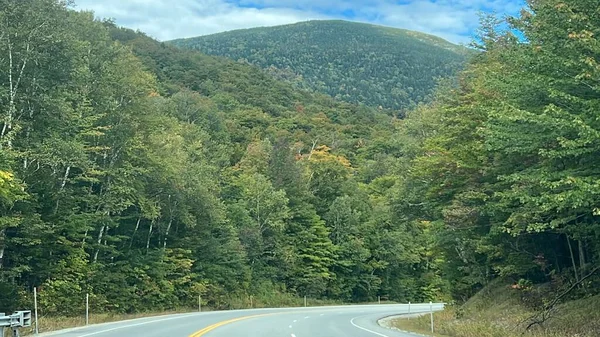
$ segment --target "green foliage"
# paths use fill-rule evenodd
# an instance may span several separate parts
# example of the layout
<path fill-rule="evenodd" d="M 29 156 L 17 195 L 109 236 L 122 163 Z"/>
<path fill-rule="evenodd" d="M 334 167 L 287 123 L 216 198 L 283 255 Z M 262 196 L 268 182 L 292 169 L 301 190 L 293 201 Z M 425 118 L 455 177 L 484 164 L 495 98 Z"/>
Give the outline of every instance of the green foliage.
<path fill-rule="evenodd" d="M 469 53 L 467 49 L 450 43 L 439 38 L 421 33 L 358 23 L 339 21 L 310 21 L 291 25 L 241 30 L 194 38 L 170 41 L 174 45 L 198 50 L 210 55 L 226 56 L 230 59 L 259 66 L 276 77 L 300 87 L 324 93 L 343 101 L 396 110 L 409 108 L 429 98 L 439 79 L 451 76 L 461 69 Z"/>
<path fill-rule="evenodd" d="M 195 306 L 198 294 L 207 305 L 217 308 L 246 307 L 244 299 L 254 296 L 266 305 L 291 303 L 303 296 L 327 301 L 374 301 L 378 296 L 397 301 L 422 301 L 454 298 L 465 300 L 496 277 L 523 279 L 517 286 L 549 282 L 554 290 L 582 279 L 598 264 L 600 135 L 597 113 L 599 107 L 598 20 L 593 3 L 581 0 L 566 4 L 556 0 L 534 1 L 521 18 L 509 20 L 528 40 L 495 29 L 496 20 L 488 17 L 482 26 L 479 53 L 455 81 L 443 81 L 431 103 L 418 105 L 401 121 L 378 109 L 337 101 L 330 97 L 301 90 L 247 64 L 176 48 L 107 22 L 95 21 L 91 13 L 70 11 L 62 1 L 1 1 L 0 16 L 21 18 L 1 21 L 0 52 L 0 83 L 0 311 L 9 311 L 28 303 L 30 289 L 38 286 L 43 313 L 79 315 L 84 294 L 89 292 L 95 312 L 129 313 Z M 437 63 L 456 60 L 457 48 L 421 34 L 336 22 L 313 22 L 274 29 L 273 42 L 293 32 L 313 32 L 316 25 L 341 27 L 341 37 L 401 39 L 415 51 L 434 45 L 445 51 L 427 54 L 435 60 L 433 66 L 415 62 L 406 74 L 392 67 L 394 79 L 423 77 L 412 100 L 423 100 L 433 82 L 423 71 L 446 69 Z M 349 82 L 364 78 L 346 70 L 353 59 L 346 59 L 328 75 L 343 74 Z M 588 296 L 598 291 L 590 277 L 570 297 Z M 303 65 L 327 64 L 316 51 Z M 361 53 L 389 61 L 395 59 L 365 50 Z M 333 43 L 329 33 L 314 43 Z M 405 108 L 411 101 L 385 101 Z M 235 37 L 262 30 L 230 33 Z M 354 101 L 371 100 L 356 94 Z M 259 34 L 258 42 L 272 39 Z"/>
<path fill-rule="evenodd" d="M 554 285 L 577 281 L 593 270 L 600 256 L 597 243 L 598 163 L 599 144 L 597 116 L 599 96 L 597 57 L 600 53 L 596 37 L 600 27 L 595 5 L 588 1 L 548 1 L 532 1 L 519 18 L 510 18 L 509 25 L 526 39 L 522 42 L 512 31 L 499 31 L 500 20 L 485 17 L 477 47 L 483 51 L 461 75 L 456 86 L 441 89 L 436 101 L 409 114 L 402 133 L 410 145 L 405 182 L 399 194 L 406 199 L 399 212 L 410 219 L 438 222 L 435 250 L 444 257 L 441 266 L 444 277 L 452 282 L 454 295 L 464 300 L 495 277 L 512 277 L 535 283 L 550 282 Z M 598 289 L 586 288 L 578 296 L 595 294 Z"/>
<path fill-rule="evenodd" d="M 105 21 L 95 21 L 91 13 L 70 11 L 64 2 L 55 0 L 29 1 L 3 0 L 0 15 L 20 20 L 1 20 L 0 51 L 9 57 L 0 58 L 0 263 L 1 312 L 30 306 L 31 288 L 38 287 L 42 315 L 81 315 L 84 295 L 89 294 L 93 313 L 128 313 L 194 307 L 200 294 L 205 304 L 215 308 L 246 307 L 239 300 L 251 296 L 265 305 L 294 304 L 303 296 L 323 301 L 371 301 L 381 294 L 394 299 L 423 297 L 424 282 L 408 283 L 397 289 L 398 278 L 416 278 L 429 269 L 421 256 L 416 242 L 406 242 L 405 226 L 393 219 L 385 191 L 396 183 L 397 146 L 386 145 L 385 137 L 394 133 L 392 119 L 383 111 L 336 101 L 330 97 L 299 90 L 252 66 L 173 47 Z M 387 170 L 371 170 L 367 179 L 360 174 L 364 165 L 377 163 L 378 155 L 388 161 Z M 381 233 L 379 217 L 385 218 L 385 233 Z"/>

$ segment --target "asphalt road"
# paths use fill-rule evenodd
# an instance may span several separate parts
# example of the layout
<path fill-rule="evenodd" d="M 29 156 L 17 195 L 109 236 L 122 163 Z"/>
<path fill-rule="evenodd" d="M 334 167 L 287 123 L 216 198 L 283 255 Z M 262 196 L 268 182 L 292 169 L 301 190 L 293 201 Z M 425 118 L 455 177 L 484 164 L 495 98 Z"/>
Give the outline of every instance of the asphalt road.
<path fill-rule="evenodd" d="M 375 337 L 413 337 L 413 335 L 387 329 L 379 326 L 377 320 L 388 316 L 408 313 L 408 305 L 403 304 L 385 305 L 358 305 L 348 306 L 239 310 L 173 315 L 138 319 L 113 323 L 99 324 L 81 328 L 60 331 L 39 336 L 74 337 L 127 337 L 132 336 L 155 337 Z M 429 312 L 429 304 L 411 304 L 411 313 Z M 433 304 L 434 311 L 443 309 L 443 304 Z"/>

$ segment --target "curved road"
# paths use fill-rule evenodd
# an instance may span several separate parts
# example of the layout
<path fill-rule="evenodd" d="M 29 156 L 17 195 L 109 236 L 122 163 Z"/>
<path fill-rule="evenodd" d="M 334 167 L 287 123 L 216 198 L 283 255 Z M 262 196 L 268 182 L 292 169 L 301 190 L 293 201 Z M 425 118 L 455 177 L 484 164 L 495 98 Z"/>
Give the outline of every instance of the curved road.
<path fill-rule="evenodd" d="M 72 337 L 126 337 L 133 336 L 156 337 L 375 337 L 411 337 L 415 335 L 390 330 L 379 326 L 376 321 L 383 317 L 408 313 L 408 304 L 395 304 L 391 305 L 358 305 L 346 306 L 241 310 L 195 313 L 145 318 L 90 326 L 40 335 L 41 336 Z M 411 313 L 429 312 L 430 304 L 411 304 Z M 443 310 L 443 304 L 433 304 L 433 311 Z"/>

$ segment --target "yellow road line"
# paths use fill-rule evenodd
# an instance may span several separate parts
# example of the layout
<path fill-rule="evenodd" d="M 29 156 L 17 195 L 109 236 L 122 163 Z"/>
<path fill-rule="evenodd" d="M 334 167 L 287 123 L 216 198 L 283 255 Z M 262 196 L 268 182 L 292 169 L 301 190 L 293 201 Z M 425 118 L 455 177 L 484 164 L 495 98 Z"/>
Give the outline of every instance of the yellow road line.
<path fill-rule="evenodd" d="M 206 327 L 190 335 L 189 337 L 200 337 L 213 330 L 224 325 L 243 320 L 258 317 L 270 315 L 273 315 L 271 314 L 262 314 L 258 315 L 254 315 L 241 317 L 223 321 L 214 324 Z"/>

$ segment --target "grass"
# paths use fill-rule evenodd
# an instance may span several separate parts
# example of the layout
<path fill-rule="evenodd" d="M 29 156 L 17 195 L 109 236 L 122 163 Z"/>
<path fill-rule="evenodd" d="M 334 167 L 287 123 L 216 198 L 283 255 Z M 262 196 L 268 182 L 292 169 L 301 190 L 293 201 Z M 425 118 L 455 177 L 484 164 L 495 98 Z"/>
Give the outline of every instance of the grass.
<path fill-rule="evenodd" d="M 453 320 L 454 316 L 446 317 L 443 316 L 452 315 L 452 314 L 448 309 L 446 311 L 435 314 L 434 319 L 434 332 L 432 335 L 430 328 L 430 314 L 425 314 L 421 316 L 406 318 L 402 318 L 394 319 L 391 323 L 392 326 L 396 328 L 404 331 L 408 331 L 426 336 L 443 337 L 450 337 L 437 331 L 437 322 L 443 317 L 443 321 Z"/>
<path fill-rule="evenodd" d="M 559 305 L 548 320 L 542 326 L 536 326 L 528 331 L 525 329 L 530 318 L 536 313 L 522 304 L 517 290 L 511 289 L 505 284 L 496 283 L 485 289 L 461 307 L 448 307 L 444 312 L 434 313 L 436 336 L 451 337 L 593 337 L 600 336 L 600 296 L 596 296 L 569 302 Z M 419 333 L 430 337 L 430 315 L 426 315 L 409 320 L 402 318 L 397 319 L 392 322 L 393 326 L 399 329 Z"/>
<path fill-rule="evenodd" d="M 104 314 L 90 314 L 89 319 L 89 324 L 96 324 L 112 322 L 140 318 L 191 312 L 193 311 L 191 310 L 180 309 L 182 310 L 175 310 L 167 312 L 153 312 L 130 314 L 112 314 L 108 313 Z M 85 317 L 49 317 L 39 317 L 39 331 L 40 333 L 85 326 Z M 33 327 L 20 330 L 22 335 L 33 335 L 34 330 Z M 11 336 L 7 331 L 4 336 Z"/>

